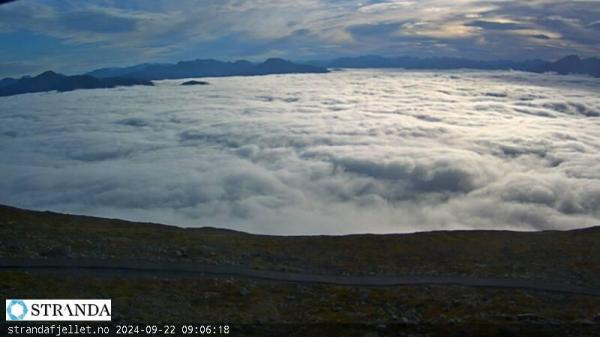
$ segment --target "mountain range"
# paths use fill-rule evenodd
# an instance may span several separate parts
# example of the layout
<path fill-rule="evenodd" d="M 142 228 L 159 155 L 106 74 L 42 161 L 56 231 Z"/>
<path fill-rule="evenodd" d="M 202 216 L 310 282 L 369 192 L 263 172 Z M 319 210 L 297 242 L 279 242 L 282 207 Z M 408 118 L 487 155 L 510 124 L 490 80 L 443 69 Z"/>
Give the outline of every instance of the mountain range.
<path fill-rule="evenodd" d="M 244 60 L 232 62 L 226 62 L 210 59 L 204 60 L 182 61 L 175 64 L 143 64 L 130 67 L 118 68 L 105 68 L 92 71 L 86 74 L 99 78 L 116 77 L 114 76 L 150 80 L 173 79 L 201 77 L 249 76 L 275 74 L 304 73 L 326 73 L 329 71 L 324 67 L 313 65 L 298 64 L 277 58 L 271 58 L 262 63 L 254 63 Z"/>
<path fill-rule="evenodd" d="M 507 70 L 515 70 L 538 73 L 553 72 L 560 74 L 581 74 L 600 77 L 600 58 L 590 58 L 582 59 L 576 55 L 571 55 L 556 61 L 535 60 L 519 61 L 504 60 L 492 61 L 481 61 L 458 58 L 423 58 L 400 56 L 402 57 L 386 57 L 374 55 L 340 58 L 331 60 L 317 61 L 310 61 L 306 63 L 329 68 L 393 68 L 416 69 L 440 69 L 444 70 L 455 69 Z"/>
<path fill-rule="evenodd" d="M 328 73 L 327 69 L 319 66 L 298 64 L 281 59 L 271 58 L 262 63 L 252 63 L 248 61 L 224 62 L 213 60 L 182 61 L 175 64 L 142 64 L 130 67 L 98 69 L 83 75 L 66 76 L 49 70 L 34 77 L 26 76 L 19 79 L 7 78 L 0 80 L 0 96 L 8 96 L 26 93 L 42 92 L 55 90 L 61 92 L 79 89 L 112 88 L 117 86 L 152 85 L 152 80 L 172 79 L 206 77 L 243 76 L 297 73 Z"/>
<path fill-rule="evenodd" d="M 78 89 L 113 88 L 118 86 L 151 85 L 153 80 L 207 77 L 246 76 L 298 73 L 327 73 L 329 68 L 393 68 L 416 69 L 437 69 L 441 70 L 458 69 L 503 70 L 515 70 L 539 73 L 552 72 L 560 74 L 580 74 L 600 77 L 600 58 L 583 59 L 576 55 L 568 56 L 556 61 L 533 60 L 523 61 L 480 61 L 457 58 L 442 58 L 388 57 L 369 55 L 365 56 L 340 58 L 330 60 L 295 63 L 277 58 L 271 58 L 261 63 L 254 63 L 243 60 L 232 62 L 224 62 L 211 59 L 203 60 L 183 61 L 173 64 L 152 64 L 148 63 L 127 67 L 98 69 L 82 75 L 66 76 L 49 70 L 34 77 L 26 76 L 19 79 L 7 78 L 0 80 L 0 96 L 7 96 L 28 93 L 50 91 L 69 91 Z"/>
<path fill-rule="evenodd" d="M 0 81 L 0 96 L 8 96 L 26 93 L 30 93 L 51 91 L 55 90 L 61 92 L 70 91 L 78 89 L 111 88 L 119 86 L 146 85 L 152 86 L 152 81 L 128 78 L 102 78 L 102 79 L 87 75 L 82 75 L 68 76 L 56 73 L 52 71 L 47 71 L 34 77 L 25 76 L 19 79 L 6 78 Z"/>

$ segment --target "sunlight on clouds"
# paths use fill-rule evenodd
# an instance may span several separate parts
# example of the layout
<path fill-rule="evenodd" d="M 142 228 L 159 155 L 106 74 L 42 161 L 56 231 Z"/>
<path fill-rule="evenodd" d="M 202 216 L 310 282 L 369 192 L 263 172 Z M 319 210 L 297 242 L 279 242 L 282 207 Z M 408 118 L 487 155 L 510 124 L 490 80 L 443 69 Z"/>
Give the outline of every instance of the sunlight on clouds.
<path fill-rule="evenodd" d="M 13 53 L 0 55 L 0 64 L 27 63 L 40 62 L 39 56 L 15 41 L 27 40 L 32 35 L 53 47 L 46 49 L 41 67 L 69 73 L 98 67 L 126 65 L 145 62 L 169 62 L 200 58 L 238 59 L 243 58 L 254 60 L 264 57 L 269 50 L 284 51 L 280 56 L 300 60 L 371 54 L 420 56 L 453 56 L 477 59 L 490 58 L 520 59 L 531 58 L 557 59 L 568 54 L 578 53 L 587 56 L 600 54 L 600 31 L 596 28 L 600 9 L 589 2 L 574 2 L 546 1 L 542 2 L 447 0 L 399 1 L 323 1 L 315 0 L 293 1 L 284 0 L 272 1 L 229 0 L 217 1 L 160 1 L 128 3 L 124 2 L 68 2 L 60 4 L 32 0 L 15 2 L 4 6 L 0 12 L 0 41 L 23 56 L 16 59 Z M 381 27 L 365 35 L 352 29 L 359 26 Z M 383 29 L 396 24 L 401 30 Z M 74 58 L 78 59 L 77 70 L 71 63 Z M 444 44 L 445 48 L 431 48 L 438 44 Z"/>
<path fill-rule="evenodd" d="M 532 37 L 537 36 L 544 36 L 545 38 L 552 39 L 559 39 L 562 37 L 560 34 L 553 32 L 544 30 L 534 29 L 515 29 L 517 30 L 512 30 L 510 31 L 514 33 L 519 35 Z"/>
<path fill-rule="evenodd" d="M 402 32 L 402 35 L 415 35 L 432 37 L 436 38 L 453 39 L 469 37 L 476 35 L 481 30 L 475 27 L 464 26 L 459 22 L 449 22 L 441 26 L 433 26 L 428 23 L 421 23 L 410 26 L 402 26 L 408 29 Z"/>
<path fill-rule="evenodd" d="M 358 11 L 364 13 L 379 13 L 391 10 L 396 10 L 401 9 L 405 10 L 409 8 L 413 8 L 419 3 L 416 1 L 405 1 L 397 0 L 399 1 L 385 2 L 377 3 L 361 6 L 360 5 Z"/>

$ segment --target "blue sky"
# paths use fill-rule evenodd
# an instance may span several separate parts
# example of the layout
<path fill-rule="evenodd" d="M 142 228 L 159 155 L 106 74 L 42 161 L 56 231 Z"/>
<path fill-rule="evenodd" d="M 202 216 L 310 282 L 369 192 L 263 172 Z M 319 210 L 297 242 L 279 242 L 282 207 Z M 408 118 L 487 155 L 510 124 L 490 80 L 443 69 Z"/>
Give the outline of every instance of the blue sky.
<path fill-rule="evenodd" d="M 553 1 L 393 0 L 344 1 L 340 0 L 200 0 L 64 1 L 20 0 L 0 7 L 0 77 L 32 74 L 50 69 L 66 73 L 75 73 L 106 66 L 130 65 L 146 62 L 166 62 L 202 58 L 263 60 L 268 57 L 282 57 L 295 60 L 317 59 L 368 54 L 426 56 L 454 56 L 481 59 L 522 59 L 535 58 L 554 59 L 574 53 L 584 56 L 600 56 L 600 4 L 594 1 Z"/>

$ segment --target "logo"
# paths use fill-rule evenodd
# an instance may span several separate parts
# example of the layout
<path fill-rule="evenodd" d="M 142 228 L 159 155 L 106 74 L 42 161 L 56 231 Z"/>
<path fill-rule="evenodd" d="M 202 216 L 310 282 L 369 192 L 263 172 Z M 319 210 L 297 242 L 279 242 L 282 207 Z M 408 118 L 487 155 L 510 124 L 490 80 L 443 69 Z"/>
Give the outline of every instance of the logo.
<path fill-rule="evenodd" d="M 8 304 L 7 302 L 6 312 L 7 316 L 7 320 L 10 320 L 9 319 L 13 321 L 22 320 L 24 319 L 28 312 L 28 308 L 24 301 L 20 300 L 11 300 Z"/>
<path fill-rule="evenodd" d="M 6 302 L 6 321 L 111 321 L 111 300 L 34 300 L 30 299 L 26 300 L 8 299 Z"/>

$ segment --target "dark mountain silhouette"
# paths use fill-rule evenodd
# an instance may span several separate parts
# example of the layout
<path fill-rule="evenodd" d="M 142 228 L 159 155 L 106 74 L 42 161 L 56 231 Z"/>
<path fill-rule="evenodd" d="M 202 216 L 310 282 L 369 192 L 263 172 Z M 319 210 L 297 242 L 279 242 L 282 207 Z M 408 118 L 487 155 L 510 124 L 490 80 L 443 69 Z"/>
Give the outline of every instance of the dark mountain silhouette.
<path fill-rule="evenodd" d="M 548 64 L 546 68 L 542 69 L 544 71 L 552 71 L 556 72 L 560 74 L 586 74 L 598 77 L 600 77 L 600 58 L 592 58 L 582 59 L 576 55 L 572 55 L 561 59 L 553 63 Z"/>
<path fill-rule="evenodd" d="M 152 82 L 138 79 L 118 78 L 106 78 L 100 79 L 87 75 L 66 76 L 49 70 L 34 77 L 25 76 L 18 80 L 12 79 L 6 79 L 2 80 L 6 85 L 0 87 L 0 96 L 7 96 L 28 93 L 51 91 L 55 90 L 60 92 L 69 91 L 80 89 L 109 88 L 113 88 L 119 86 L 146 85 L 153 85 Z"/>
<path fill-rule="evenodd" d="M 129 78 L 150 80 L 173 79 L 197 77 L 251 76 L 256 75 L 299 73 L 324 73 L 329 72 L 325 67 L 293 63 L 282 59 L 270 58 L 264 62 L 257 64 L 242 60 L 234 62 L 224 62 L 211 59 L 204 60 L 182 61 L 175 64 L 143 64 L 130 67 L 120 68 L 105 68 L 92 71 L 87 74 L 99 78 L 114 77 L 116 76 Z"/>
<path fill-rule="evenodd" d="M 326 61 L 311 61 L 306 63 L 320 66 L 334 68 L 393 68 L 416 69 L 470 69 L 493 70 L 516 70 L 540 73 L 549 72 L 555 72 L 561 74 L 582 74 L 600 77 L 600 59 L 596 58 L 592 58 L 582 59 L 575 55 L 565 57 L 555 62 L 540 60 L 514 61 L 507 60 L 489 61 L 480 61 L 457 58 L 424 58 L 408 57 L 404 56 L 400 57 L 385 57 L 373 55 L 366 56 L 339 58 Z"/>
<path fill-rule="evenodd" d="M 208 85 L 209 83 L 205 81 L 200 81 L 190 80 L 192 81 L 187 81 L 181 84 L 183 86 L 203 85 Z"/>
<path fill-rule="evenodd" d="M 14 83 L 18 80 L 17 79 L 11 78 L 5 78 L 0 80 L 0 88 Z"/>
<path fill-rule="evenodd" d="M 123 68 L 103 68 L 92 71 L 85 75 L 90 75 L 99 78 L 118 77 L 122 77 L 127 74 L 141 71 L 148 67 L 153 66 L 158 66 L 162 64 L 154 64 L 145 63 L 134 66 Z"/>
<path fill-rule="evenodd" d="M 34 77 L 26 76 L 19 79 L 7 78 L 0 80 L 0 96 L 7 96 L 25 93 L 52 91 L 69 91 L 78 89 L 111 88 L 119 86 L 152 85 L 152 80 L 198 77 L 249 76 L 258 75 L 298 73 L 327 73 L 329 68 L 393 68 L 416 69 L 438 69 L 442 70 L 453 69 L 510 70 L 516 70 L 540 73 L 553 72 L 560 74 L 581 74 L 600 77 L 600 58 L 581 59 L 578 55 L 567 56 L 555 62 L 540 60 L 516 61 L 505 60 L 493 61 L 480 61 L 457 58 L 384 57 L 373 55 L 341 58 L 325 61 L 313 61 L 302 64 L 294 63 L 278 58 L 271 58 L 262 63 L 252 63 L 244 60 L 233 62 L 224 62 L 211 59 L 206 60 L 182 61 L 175 64 L 142 64 L 130 67 L 118 68 L 106 68 L 95 70 L 84 75 L 67 76 L 48 71 Z"/>

